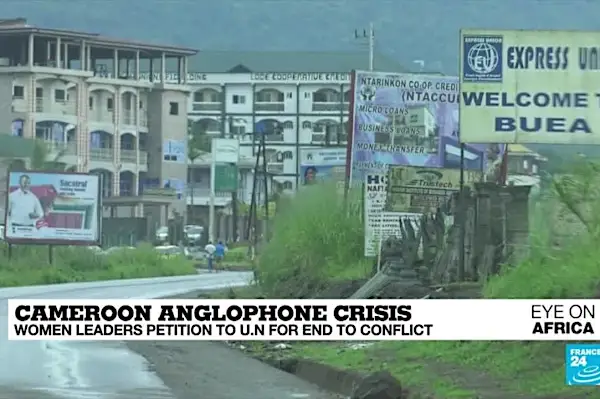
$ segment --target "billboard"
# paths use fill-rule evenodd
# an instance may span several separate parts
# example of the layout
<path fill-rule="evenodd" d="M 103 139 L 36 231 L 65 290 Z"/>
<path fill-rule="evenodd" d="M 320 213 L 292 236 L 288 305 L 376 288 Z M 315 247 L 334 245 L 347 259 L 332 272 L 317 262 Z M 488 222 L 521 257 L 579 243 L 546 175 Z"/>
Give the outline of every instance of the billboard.
<path fill-rule="evenodd" d="M 5 240 L 10 243 L 21 243 L 83 245 L 99 244 L 101 235 L 101 213 L 100 176 L 74 173 L 32 172 L 9 172 L 7 180 L 7 208 L 5 214 Z"/>
<path fill-rule="evenodd" d="M 388 165 L 404 165 L 435 168 L 460 168 L 459 115 L 459 82 L 457 77 L 418 75 L 357 71 L 354 76 L 354 89 L 352 161 L 351 178 L 362 182 L 366 173 L 379 173 L 385 171 Z M 504 146 L 495 144 L 468 144 L 464 150 L 465 169 L 474 170 L 487 170 L 489 161 L 494 162 L 502 157 Z"/>
<path fill-rule="evenodd" d="M 344 182 L 345 176 L 345 168 L 347 155 L 347 151 L 345 147 L 333 148 L 304 148 L 300 149 L 300 162 L 301 184 L 306 185 L 321 181 L 331 181 Z"/>
<path fill-rule="evenodd" d="M 365 176 L 364 187 L 364 216 L 365 224 L 364 257 L 376 257 L 380 249 L 380 242 L 391 236 L 399 237 L 403 234 L 400 226 L 400 218 L 407 219 L 411 221 L 416 232 L 420 229 L 420 222 L 421 214 L 416 213 L 398 212 L 385 212 L 384 207 L 386 202 L 387 190 L 387 176 L 383 173 L 370 173 Z"/>
<path fill-rule="evenodd" d="M 218 138 L 212 138 L 212 152 L 213 162 L 218 163 L 223 163 L 238 164 L 239 160 L 240 148 L 239 141 L 238 139 Z"/>
<path fill-rule="evenodd" d="M 388 172 L 387 179 L 387 195 L 384 210 L 394 212 L 424 213 L 433 212 L 447 203 L 453 193 L 460 190 L 460 170 L 452 169 L 427 168 L 404 166 L 391 166 Z M 478 171 L 464 171 L 465 186 L 481 181 L 482 173 Z"/>
<path fill-rule="evenodd" d="M 599 100 L 596 87 L 600 58 L 600 32 L 509 30 L 487 30 L 467 29 L 460 32 L 460 78 L 461 82 L 460 125 L 461 141 L 479 143 L 541 143 L 564 144 L 600 144 L 600 127 Z"/>

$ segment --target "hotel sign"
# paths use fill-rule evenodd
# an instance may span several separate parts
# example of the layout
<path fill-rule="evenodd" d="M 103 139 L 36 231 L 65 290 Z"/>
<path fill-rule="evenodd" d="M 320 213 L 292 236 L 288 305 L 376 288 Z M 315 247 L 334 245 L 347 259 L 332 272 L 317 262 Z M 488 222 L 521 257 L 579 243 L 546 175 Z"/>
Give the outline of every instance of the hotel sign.
<path fill-rule="evenodd" d="M 277 72 L 259 73 L 212 73 L 190 72 L 187 75 L 187 83 L 192 84 L 198 83 L 213 84 L 242 83 L 256 84 L 279 83 L 295 83 L 340 84 L 350 84 L 350 73 L 291 73 L 285 72 L 281 73 Z M 166 77 L 166 83 L 178 83 L 179 74 L 175 72 L 167 72 Z M 149 81 L 150 73 L 140 73 L 140 80 Z M 160 82 L 160 73 L 153 73 L 153 82 Z"/>

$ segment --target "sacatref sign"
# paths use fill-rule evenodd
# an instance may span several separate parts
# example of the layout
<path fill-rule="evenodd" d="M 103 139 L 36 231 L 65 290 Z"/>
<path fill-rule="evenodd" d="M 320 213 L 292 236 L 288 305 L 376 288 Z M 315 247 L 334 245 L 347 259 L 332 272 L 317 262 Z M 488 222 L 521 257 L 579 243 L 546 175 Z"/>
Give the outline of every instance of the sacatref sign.
<path fill-rule="evenodd" d="M 99 242 L 101 235 L 101 227 L 100 176 L 94 175 L 67 173 L 35 172 L 9 172 L 8 179 L 5 219 L 5 240 L 10 243 L 65 244 L 71 245 L 80 244 L 88 245 Z"/>
<path fill-rule="evenodd" d="M 563 144 L 600 144 L 600 90 L 597 86 L 600 57 L 600 32 L 503 30 L 460 30 L 460 74 L 461 90 L 460 113 L 460 140 L 467 143 L 540 143 Z"/>

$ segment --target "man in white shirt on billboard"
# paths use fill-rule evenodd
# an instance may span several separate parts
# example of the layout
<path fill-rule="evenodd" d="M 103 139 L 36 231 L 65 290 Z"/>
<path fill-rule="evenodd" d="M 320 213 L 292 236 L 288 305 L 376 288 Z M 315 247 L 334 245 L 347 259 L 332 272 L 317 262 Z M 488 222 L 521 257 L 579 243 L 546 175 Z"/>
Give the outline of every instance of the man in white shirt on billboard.
<path fill-rule="evenodd" d="M 19 188 L 11 193 L 9 194 L 8 209 L 8 220 L 10 225 L 16 227 L 20 226 L 29 227 L 34 227 L 37 220 L 43 217 L 44 215 L 43 209 L 39 200 L 35 194 L 30 189 L 30 177 L 27 175 L 22 175 L 19 180 Z"/>

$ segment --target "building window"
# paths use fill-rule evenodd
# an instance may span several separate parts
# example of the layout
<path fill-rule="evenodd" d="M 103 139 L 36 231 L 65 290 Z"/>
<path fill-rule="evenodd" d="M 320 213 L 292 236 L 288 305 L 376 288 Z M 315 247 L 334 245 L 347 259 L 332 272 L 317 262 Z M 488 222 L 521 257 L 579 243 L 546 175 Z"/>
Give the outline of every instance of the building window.
<path fill-rule="evenodd" d="M 313 102 L 324 103 L 332 103 L 339 102 L 340 100 L 340 94 L 332 90 L 324 89 L 318 91 L 313 94 Z"/>
<path fill-rule="evenodd" d="M 240 136 L 245 135 L 246 131 L 246 127 L 244 126 L 232 126 L 231 129 L 231 134 L 236 136 Z"/>
<path fill-rule="evenodd" d="M 55 89 L 54 93 L 55 101 L 58 102 L 65 102 L 66 98 L 66 94 L 65 90 L 59 89 Z"/>
<path fill-rule="evenodd" d="M 114 109 L 114 105 L 113 98 L 107 98 L 107 109 L 108 111 L 112 111 Z"/>
<path fill-rule="evenodd" d="M 256 94 L 256 101 L 259 102 L 266 103 L 279 102 L 283 102 L 284 100 L 284 93 L 276 90 L 263 90 L 257 93 Z"/>
<path fill-rule="evenodd" d="M 13 99 L 23 99 L 24 97 L 24 86 L 16 85 L 13 88 Z"/>
<path fill-rule="evenodd" d="M 193 96 L 194 102 L 201 103 L 216 103 L 220 102 L 219 97 L 220 93 L 215 90 L 211 89 L 206 89 L 204 90 L 196 91 Z"/>
<path fill-rule="evenodd" d="M 139 109 L 143 109 L 144 108 L 144 104 L 143 101 L 140 100 L 139 103 Z"/>
<path fill-rule="evenodd" d="M 179 104 L 176 102 L 170 102 L 169 105 L 169 114 L 172 115 L 178 115 L 179 113 Z"/>
<path fill-rule="evenodd" d="M 305 92 L 304 94 L 304 98 L 306 99 L 310 99 L 312 97 L 312 93 L 310 92 Z"/>
<path fill-rule="evenodd" d="M 89 97 L 88 104 L 89 102 L 89 109 L 92 110 L 93 108 L 94 103 L 93 98 L 94 97 Z"/>
<path fill-rule="evenodd" d="M 245 104 L 245 96 L 241 95 L 233 95 L 233 104 Z"/>
<path fill-rule="evenodd" d="M 287 97 L 288 99 L 292 99 L 293 97 L 293 93 L 291 92 L 287 92 Z"/>

